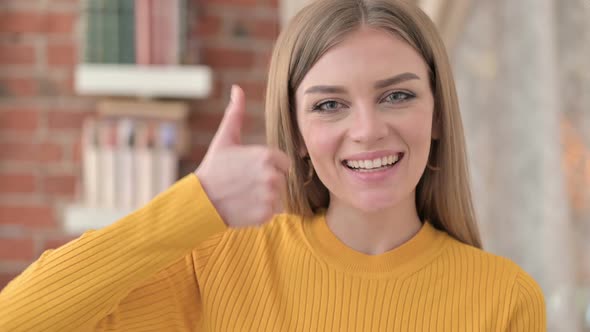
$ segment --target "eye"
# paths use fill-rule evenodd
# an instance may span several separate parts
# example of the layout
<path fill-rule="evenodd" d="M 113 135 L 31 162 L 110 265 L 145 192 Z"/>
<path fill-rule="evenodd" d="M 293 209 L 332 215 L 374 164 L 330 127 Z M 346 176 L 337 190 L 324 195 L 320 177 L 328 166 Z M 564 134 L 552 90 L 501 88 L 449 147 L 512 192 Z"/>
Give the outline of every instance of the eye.
<path fill-rule="evenodd" d="M 335 111 L 344 106 L 340 103 L 336 101 L 332 100 L 328 100 L 314 105 L 312 109 L 313 111 L 322 112 L 328 112 Z"/>
<path fill-rule="evenodd" d="M 396 91 L 386 96 L 384 99 L 385 102 L 396 104 L 395 103 L 405 102 L 415 98 L 415 95 L 411 93 L 402 91 Z"/>

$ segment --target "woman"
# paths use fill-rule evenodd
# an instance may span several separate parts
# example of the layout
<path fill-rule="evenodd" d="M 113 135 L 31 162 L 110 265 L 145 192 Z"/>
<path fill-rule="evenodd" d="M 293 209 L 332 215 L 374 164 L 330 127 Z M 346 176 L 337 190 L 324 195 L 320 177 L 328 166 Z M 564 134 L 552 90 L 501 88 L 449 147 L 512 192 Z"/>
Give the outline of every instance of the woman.
<path fill-rule="evenodd" d="M 429 19 L 414 5 L 398 0 L 326 0 L 313 3 L 300 12 L 280 36 L 272 58 L 267 93 L 267 131 L 270 147 L 240 145 L 240 134 L 245 98 L 239 87 L 232 88 L 232 102 L 200 167 L 142 209 L 107 228 L 89 233 L 59 249 L 47 252 L 0 294 L 0 327 L 4 330 L 82 330 L 341 331 L 545 331 L 545 312 L 542 292 L 531 277 L 509 260 L 482 252 L 470 197 L 462 128 L 450 67 L 441 41 Z"/>

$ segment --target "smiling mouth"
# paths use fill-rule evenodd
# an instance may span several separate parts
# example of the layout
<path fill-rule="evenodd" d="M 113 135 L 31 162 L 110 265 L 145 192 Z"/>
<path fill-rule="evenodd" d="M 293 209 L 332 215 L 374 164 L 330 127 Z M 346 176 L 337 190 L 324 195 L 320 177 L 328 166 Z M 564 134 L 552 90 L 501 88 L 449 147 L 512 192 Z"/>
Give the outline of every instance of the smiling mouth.
<path fill-rule="evenodd" d="M 403 152 L 398 154 L 370 160 L 343 160 L 342 165 L 354 171 L 361 172 L 374 172 L 386 169 L 391 168 L 399 162 L 404 156 Z"/>

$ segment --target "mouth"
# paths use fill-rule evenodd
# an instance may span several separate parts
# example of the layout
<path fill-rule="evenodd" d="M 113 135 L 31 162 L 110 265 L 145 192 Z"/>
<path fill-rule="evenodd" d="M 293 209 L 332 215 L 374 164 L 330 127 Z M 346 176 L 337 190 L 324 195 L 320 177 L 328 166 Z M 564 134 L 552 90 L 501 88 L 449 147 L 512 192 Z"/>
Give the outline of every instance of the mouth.
<path fill-rule="evenodd" d="M 394 167 L 397 163 L 403 159 L 405 153 L 399 153 L 379 158 L 363 160 L 343 160 L 342 165 L 353 171 L 357 172 L 364 173 L 376 172 L 388 169 Z"/>

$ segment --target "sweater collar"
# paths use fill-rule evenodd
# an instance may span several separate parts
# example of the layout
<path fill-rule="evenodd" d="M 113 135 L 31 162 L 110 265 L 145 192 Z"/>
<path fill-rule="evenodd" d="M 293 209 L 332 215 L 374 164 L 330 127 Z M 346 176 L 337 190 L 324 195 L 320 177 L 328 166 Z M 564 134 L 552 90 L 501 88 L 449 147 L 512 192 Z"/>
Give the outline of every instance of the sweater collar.
<path fill-rule="evenodd" d="M 400 275 L 414 272 L 435 258 L 441 250 L 448 235 L 434 228 L 429 222 L 425 222 L 417 234 L 401 245 L 387 252 L 377 255 L 368 255 L 357 251 L 347 246 L 336 237 L 329 228 L 326 222 L 325 212 L 320 212 L 311 219 L 304 222 L 303 227 L 304 233 L 313 252 L 322 260 L 338 269 L 360 274 L 393 274 Z"/>

